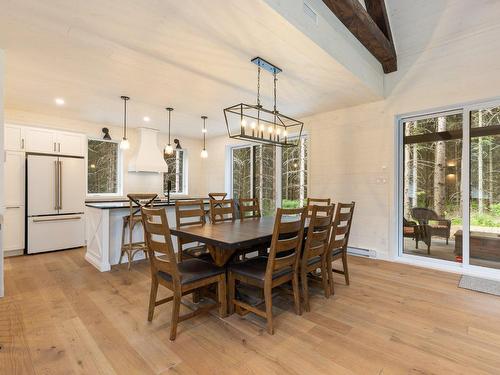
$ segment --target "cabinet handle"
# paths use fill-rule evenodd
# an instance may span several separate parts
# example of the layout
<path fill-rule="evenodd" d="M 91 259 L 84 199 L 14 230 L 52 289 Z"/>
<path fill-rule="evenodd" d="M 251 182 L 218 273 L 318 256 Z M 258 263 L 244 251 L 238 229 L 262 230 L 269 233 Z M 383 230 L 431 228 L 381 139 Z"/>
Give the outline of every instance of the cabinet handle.
<path fill-rule="evenodd" d="M 25 147 L 25 141 L 23 137 L 21 140 L 21 149 L 24 149 Z"/>
<path fill-rule="evenodd" d="M 56 152 L 56 144 L 54 141 L 53 146 L 53 151 Z"/>
<path fill-rule="evenodd" d="M 58 143 L 58 152 L 62 151 L 61 150 L 60 143 Z"/>
<path fill-rule="evenodd" d="M 6 209 L 16 209 L 20 208 L 20 206 L 6 206 Z"/>

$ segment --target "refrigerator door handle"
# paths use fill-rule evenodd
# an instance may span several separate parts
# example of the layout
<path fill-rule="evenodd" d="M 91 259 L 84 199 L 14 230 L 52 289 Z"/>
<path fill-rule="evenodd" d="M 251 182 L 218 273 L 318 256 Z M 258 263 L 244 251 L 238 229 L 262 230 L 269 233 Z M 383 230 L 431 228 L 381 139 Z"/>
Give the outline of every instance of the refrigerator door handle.
<path fill-rule="evenodd" d="M 83 218 L 80 216 L 63 216 L 65 217 L 49 218 L 33 218 L 33 220 L 32 220 L 34 223 L 43 222 L 62 221 L 77 220 L 79 220 Z"/>
<path fill-rule="evenodd" d="M 54 176 L 55 180 L 54 190 L 55 198 L 55 202 L 54 209 L 57 210 L 58 210 L 59 196 L 59 175 L 58 177 L 59 172 L 58 165 L 58 161 L 54 161 L 54 166 L 55 172 Z"/>
<path fill-rule="evenodd" d="M 59 209 L 61 209 L 63 208 L 62 203 L 62 190 L 63 192 L 62 186 L 63 182 L 62 177 L 62 161 L 58 161 L 59 165 L 59 174 L 58 172 L 59 178 Z"/>

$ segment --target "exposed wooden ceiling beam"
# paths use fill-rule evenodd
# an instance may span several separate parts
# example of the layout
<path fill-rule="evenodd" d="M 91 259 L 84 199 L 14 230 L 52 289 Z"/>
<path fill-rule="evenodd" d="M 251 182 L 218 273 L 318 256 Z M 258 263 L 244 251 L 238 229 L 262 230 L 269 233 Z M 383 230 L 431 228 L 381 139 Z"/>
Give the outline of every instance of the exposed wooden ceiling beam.
<path fill-rule="evenodd" d="M 397 59 L 385 7 L 384 0 L 364 0 L 368 10 L 364 9 L 358 0 L 322 0 L 327 6 L 350 31 L 372 54 L 382 65 L 384 73 L 389 73 L 397 70 Z"/>

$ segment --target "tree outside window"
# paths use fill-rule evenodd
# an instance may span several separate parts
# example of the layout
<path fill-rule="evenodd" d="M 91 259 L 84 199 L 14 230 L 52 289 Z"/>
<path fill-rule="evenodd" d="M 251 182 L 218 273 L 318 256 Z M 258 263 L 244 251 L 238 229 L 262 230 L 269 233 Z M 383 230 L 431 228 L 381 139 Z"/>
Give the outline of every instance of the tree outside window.
<path fill-rule="evenodd" d="M 284 147 L 281 149 L 282 155 L 281 171 L 282 191 L 282 208 L 293 208 L 302 207 L 305 203 L 307 196 L 307 183 L 308 173 L 307 160 L 308 156 L 307 141 L 306 137 L 301 137 L 298 147 Z"/>

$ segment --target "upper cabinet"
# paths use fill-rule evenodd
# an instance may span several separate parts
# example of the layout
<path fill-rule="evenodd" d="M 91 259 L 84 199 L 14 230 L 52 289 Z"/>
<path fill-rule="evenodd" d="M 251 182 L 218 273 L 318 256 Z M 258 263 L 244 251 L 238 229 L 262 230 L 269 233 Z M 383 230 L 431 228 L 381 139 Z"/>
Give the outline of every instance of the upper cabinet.
<path fill-rule="evenodd" d="M 83 134 L 53 130 L 44 128 L 19 126 L 15 125 L 5 125 L 5 149 L 9 151 L 22 151 L 49 154 L 55 154 L 75 156 L 85 156 L 86 136 Z"/>

